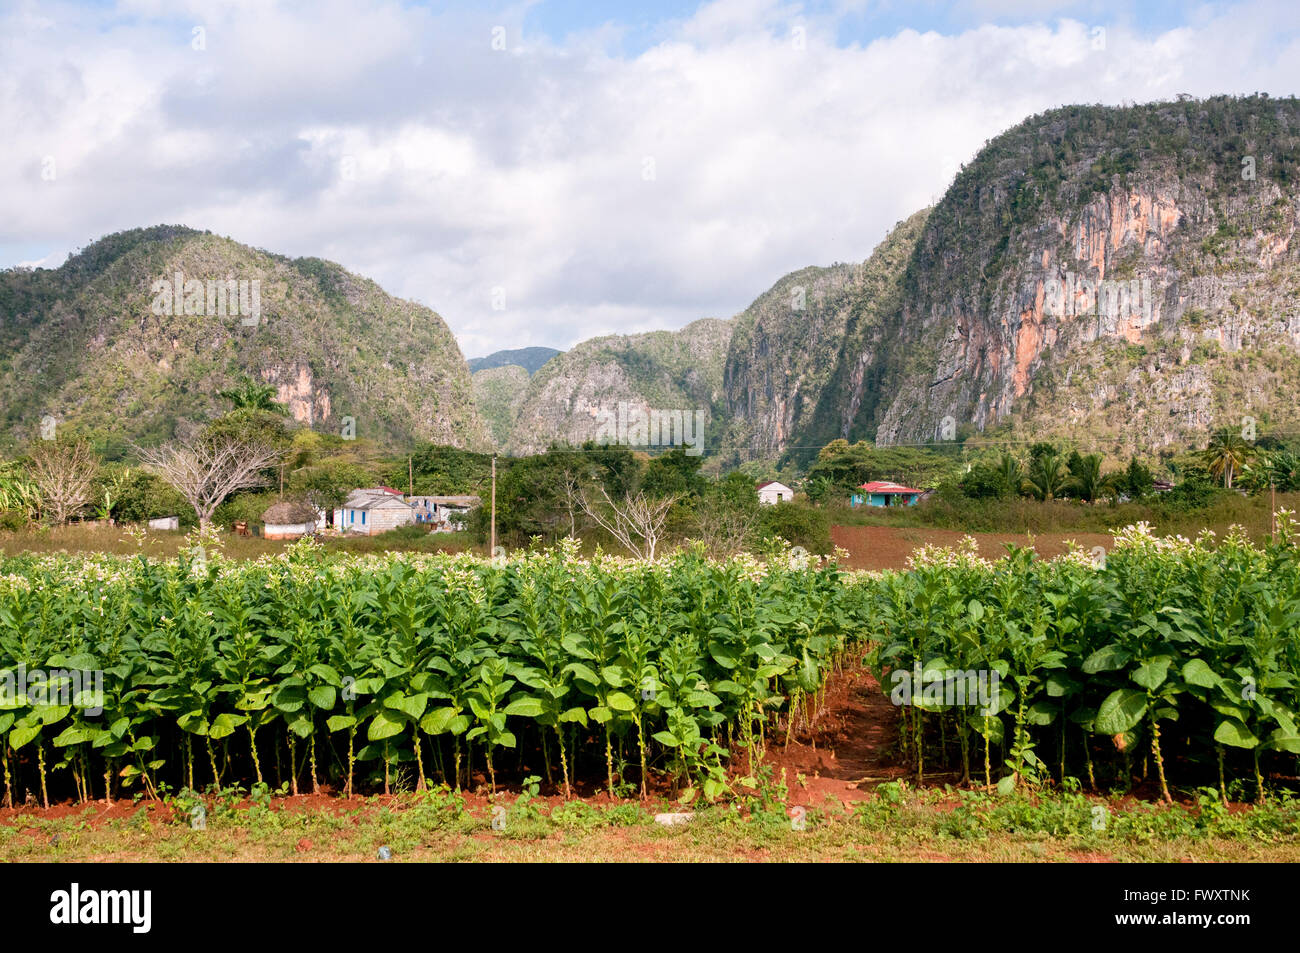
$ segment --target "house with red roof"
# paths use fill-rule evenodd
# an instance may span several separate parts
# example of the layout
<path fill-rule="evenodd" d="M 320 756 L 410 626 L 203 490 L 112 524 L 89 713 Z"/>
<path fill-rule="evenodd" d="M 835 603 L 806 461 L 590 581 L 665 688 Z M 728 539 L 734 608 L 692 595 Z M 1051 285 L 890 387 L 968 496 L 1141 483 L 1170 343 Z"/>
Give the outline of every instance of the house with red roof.
<path fill-rule="evenodd" d="M 770 481 L 759 484 L 756 488 L 760 504 L 773 505 L 782 502 L 787 502 L 793 499 L 794 491 L 789 487 L 777 481 Z"/>
<path fill-rule="evenodd" d="M 851 496 L 850 504 L 854 507 L 864 505 L 881 507 L 894 506 L 908 506 L 915 505 L 922 494 L 922 490 L 887 481 L 873 481 L 862 484 Z"/>

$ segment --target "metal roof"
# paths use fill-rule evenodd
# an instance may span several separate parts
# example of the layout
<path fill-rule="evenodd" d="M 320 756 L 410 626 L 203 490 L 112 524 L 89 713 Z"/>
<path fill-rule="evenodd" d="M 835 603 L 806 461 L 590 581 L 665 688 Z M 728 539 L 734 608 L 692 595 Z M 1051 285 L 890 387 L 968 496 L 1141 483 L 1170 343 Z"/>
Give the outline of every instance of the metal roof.
<path fill-rule="evenodd" d="M 909 487 L 888 481 L 873 481 L 862 484 L 859 488 L 869 493 L 880 494 L 918 494 L 923 492 L 919 489 Z"/>

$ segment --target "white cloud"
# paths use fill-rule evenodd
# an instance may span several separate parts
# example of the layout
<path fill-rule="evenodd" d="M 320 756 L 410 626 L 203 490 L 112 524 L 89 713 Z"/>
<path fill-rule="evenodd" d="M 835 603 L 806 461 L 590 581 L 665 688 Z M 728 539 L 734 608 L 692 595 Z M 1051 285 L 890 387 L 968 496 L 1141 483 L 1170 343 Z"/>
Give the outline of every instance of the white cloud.
<path fill-rule="evenodd" d="M 1199 14 L 1188 25 L 1150 36 L 1102 18 L 977 27 L 954 33 L 904 31 L 859 45 L 834 46 L 835 15 L 773 0 L 720 0 L 665 28 L 666 39 L 635 57 L 613 56 L 621 29 L 614 23 L 571 36 L 564 46 L 522 31 L 523 5 L 495 14 L 445 13 L 378 0 L 362 4 L 161 4 L 139 0 L 115 11 L 57 4 L 19 6 L 0 20 L 0 124 L 9 134 L 0 162 L 0 247 L 52 250 L 83 245 L 109 230 L 180 221 L 286 254 L 326 256 L 442 313 L 469 355 L 530 343 L 566 346 L 594 334 L 679 326 L 702 316 L 730 316 L 787 271 L 809 264 L 863 259 L 894 223 L 929 202 L 987 139 L 1032 113 L 1064 103 L 1165 99 L 1180 93 L 1295 93 L 1300 65 L 1287 5 L 1259 1 Z M 994 16 L 1023 5 L 996 0 L 979 7 Z M 506 290 L 506 311 L 492 311 L 492 290 Z M 491 48 L 496 26 L 504 27 L 507 50 Z M 45 157 L 54 157 L 57 176 L 42 179 Z M 193 49 L 194 25 L 205 28 L 203 50 Z"/>

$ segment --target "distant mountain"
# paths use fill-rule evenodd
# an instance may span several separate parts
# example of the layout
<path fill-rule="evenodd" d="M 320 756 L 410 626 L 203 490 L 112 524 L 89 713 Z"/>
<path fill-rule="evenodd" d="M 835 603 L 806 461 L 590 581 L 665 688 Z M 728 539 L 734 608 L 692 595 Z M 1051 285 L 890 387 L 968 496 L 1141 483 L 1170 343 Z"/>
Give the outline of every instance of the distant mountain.
<path fill-rule="evenodd" d="M 247 376 L 273 385 L 295 419 L 316 429 L 340 432 L 350 416 L 357 435 L 391 445 L 426 440 L 481 450 L 491 441 L 474 405 L 469 372 L 453 335 L 438 314 L 417 304 L 389 296 L 375 283 L 321 259 L 284 257 L 182 226 L 161 226 L 117 233 L 95 242 L 57 268 L 0 270 L 0 442 L 15 444 L 34 438 L 45 414 L 119 447 L 127 440 L 147 443 L 171 437 L 182 422 L 207 420 L 230 408 L 217 394 Z"/>
<path fill-rule="evenodd" d="M 899 223 L 864 262 L 800 269 L 782 278 L 733 319 L 702 319 L 678 331 L 597 337 L 564 352 L 538 347 L 504 351 L 466 363 L 440 317 L 322 260 L 284 258 L 190 229 L 164 227 L 110 235 L 54 270 L 0 272 L 0 441 L 31 438 L 44 414 L 140 439 L 167 437 L 181 419 L 204 419 L 224 409 L 215 393 L 245 373 L 275 384 L 298 420 L 334 429 L 343 415 L 356 416 L 358 431 L 397 441 L 417 438 L 524 453 L 594 438 L 619 404 L 707 415 L 705 450 L 728 464 L 806 456 L 835 438 L 923 444 L 981 432 L 1021 441 L 1056 439 L 1115 454 L 1154 457 L 1204 442 L 1208 430 L 1254 418 L 1262 430 L 1300 430 L 1300 100 L 1256 96 L 1155 103 L 1131 107 L 1069 106 L 1031 117 L 992 140 L 963 168 L 938 204 Z M 260 278 L 263 322 L 251 328 L 189 308 L 162 315 L 151 308 L 153 283 L 180 273 L 196 279 Z"/>
<path fill-rule="evenodd" d="M 726 444 L 733 463 L 776 456 L 791 447 L 802 448 L 794 455 L 804 459 L 816 454 L 814 449 L 841 437 L 872 438 L 859 421 L 871 420 L 878 395 L 875 378 L 890 356 L 881 349 L 884 320 L 901 302 L 903 274 L 929 214 L 926 209 L 897 224 L 864 263 L 805 268 L 785 276 L 736 318 L 724 375 L 728 429 Z"/>
<path fill-rule="evenodd" d="M 1117 454 L 1152 456 L 1204 443 L 1208 430 L 1256 418 L 1261 429 L 1300 430 L 1300 100 L 1255 97 L 1157 103 L 1124 108 L 1071 106 L 1031 117 L 989 143 L 963 170 L 929 216 L 907 264 L 899 303 L 884 316 L 880 346 L 846 351 L 845 361 L 865 361 L 862 409 L 852 425 L 874 431 L 879 444 L 942 440 L 945 424 L 1022 439 L 1070 440 Z"/>
<path fill-rule="evenodd" d="M 518 349 L 501 350 L 483 357 L 469 359 L 467 363 L 471 373 L 487 369 L 513 365 L 523 367 L 529 375 L 535 374 L 543 365 L 562 352 L 553 348 L 537 346 Z"/>
<path fill-rule="evenodd" d="M 991 141 L 963 168 L 939 203 L 898 224 L 864 263 L 803 268 L 782 278 L 735 319 L 718 322 L 690 349 L 679 339 L 640 335 L 584 341 L 532 379 L 511 433 L 512 446 L 533 449 L 590 432 L 592 414 L 616 399 L 659 405 L 692 398 L 710 406 L 715 424 L 705 450 L 721 454 L 724 467 L 756 459 L 806 459 L 833 438 L 870 439 L 880 444 L 938 442 L 978 432 L 1020 441 L 1061 440 L 1121 456 L 1158 457 L 1204 443 L 1209 430 L 1254 418 L 1261 430 L 1300 431 L 1300 100 L 1255 96 L 1155 103 L 1131 107 L 1069 106 L 1031 117 Z"/>
<path fill-rule="evenodd" d="M 472 378 L 474 395 L 479 414 L 486 423 L 497 447 L 504 447 L 509 441 L 515 418 L 527 390 L 530 377 L 526 369 L 519 365 L 510 364 L 486 368 L 473 373 Z"/>
<path fill-rule="evenodd" d="M 506 445 L 512 453 L 532 453 L 546 449 L 553 442 L 576 444 L 598 438 L 603 414 L 618 414 L 620 402 L 649 410 L 702 412 L 708 433 L 715 433 L 722 423 L 722 372 L 732 328 L 730 320 L 701 319 L 677 331 L 658 331 L 638 334 L 603 336 L 585 341 L 551 361 L 529 380 Z M 712 442 L 706 436 L 705 451 Z"/>

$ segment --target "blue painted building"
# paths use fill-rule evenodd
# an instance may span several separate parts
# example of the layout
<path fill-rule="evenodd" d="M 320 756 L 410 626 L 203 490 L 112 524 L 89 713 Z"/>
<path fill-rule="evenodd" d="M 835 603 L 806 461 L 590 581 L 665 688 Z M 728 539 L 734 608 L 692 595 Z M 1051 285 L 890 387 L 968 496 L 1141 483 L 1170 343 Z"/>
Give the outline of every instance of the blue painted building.
<path fill-rule="evenodd" d="M 862 485 L 851 495 L 850 504 L 854 507 L 864 505 L 880 507 L 897 506 L 911 506 L 917 503 L 923 491 L 888 481 L 872 481 Z"/>

